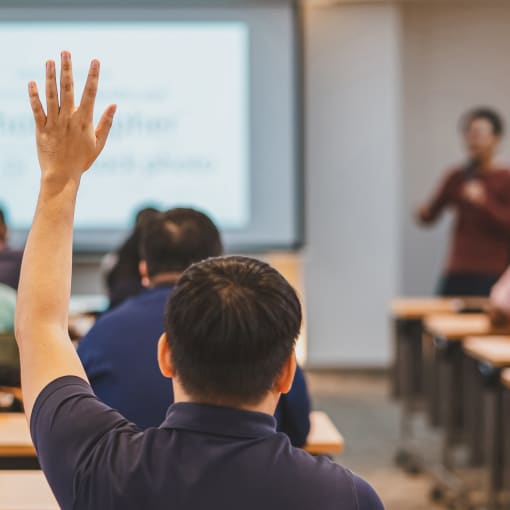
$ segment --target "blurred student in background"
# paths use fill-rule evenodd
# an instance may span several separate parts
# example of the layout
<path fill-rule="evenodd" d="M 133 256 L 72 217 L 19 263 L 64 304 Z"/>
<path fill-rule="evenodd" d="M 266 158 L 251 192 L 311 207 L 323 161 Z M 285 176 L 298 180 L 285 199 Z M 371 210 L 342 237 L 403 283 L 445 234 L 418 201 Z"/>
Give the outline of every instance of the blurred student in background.
<path fill-rule="evenodd" d="M 495 163 L 495 155 L 504 132 L 504 124 L 499 114 L 491 109 L 479 108 L 467 113 L 462 120 L 462 132 L 468 157 L 468 163 L 449 171 L 431 200 L 420 208 L 417 215 L 419 222 L 424 225 L 433 224 L 447 207 L 455 212 L 456 216 L 451 239 L 448 260 L 439 287 L 439 294 L 446 296 L 488 296 L 492 287 L 504 271 L 510 259 L 510 172 L 508 168 Z"/>
<path fill-rule="evenodd" d="M 4 284 L 14 289 L 18 288 L 21 267 L 22 251 L 19 251 L 11 249 L 8 244 L 8 228 L 6 220 L 6 215 L 3 209 L 0 208 L 0 283 Z"/>
<path fill-rule="evenodd" d="M 187 208 L 179 208 L 158 214 L 151 213 L 143 228 L 140 249 L 135 250 L 141 254 L 138 279 L 145 282 L 147 288 L 102 317 L 79 344 L 78 352 L 94 391 L 99 398 L 142 428 L 157 427 L 163 422 L 169 406 L 173 401 L 172 383 L 161 375 L 156 355 L 158 340 L 164 330 L 164 309 L 175 284 L 184 270 L 194 263 L 223 253 L 222 241 L 218 230 L 212 221 L 203 213 Z M 310 400 L 302 371 L 298 369 L 290 392 L 282 397 L 276 412 L 279 429 L 287 434 L 295 445 L 304 446 L 309 430 Z"/>
<path fill-rule="evenodd" d="M 104 263 L 106 267 L 105 282 L 110 302 L 110 308 L 114 308 L 130 297 L 135 296 L 145 289 L 142 284 L 139 269 L 140 259 L 140 243 L 143 229 L 146 224 L 158 214 L 158 210 L 149 206 L 139 211 L 136 216 L 134 228 L 132 232 L 115 254 L 108 255 Z"/>

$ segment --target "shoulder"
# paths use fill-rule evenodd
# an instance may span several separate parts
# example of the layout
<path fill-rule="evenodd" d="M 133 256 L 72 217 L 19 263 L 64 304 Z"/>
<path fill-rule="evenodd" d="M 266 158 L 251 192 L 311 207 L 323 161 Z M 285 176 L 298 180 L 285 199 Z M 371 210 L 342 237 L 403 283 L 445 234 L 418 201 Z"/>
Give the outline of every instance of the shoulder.
<path fill-rule="evenodd" d="M 384 510 L 384 507 L 379 497 L 371 485 L 355 474 L 351 472 L 349 472 L 352 477 L 356 498 L 359 510 Z"/>

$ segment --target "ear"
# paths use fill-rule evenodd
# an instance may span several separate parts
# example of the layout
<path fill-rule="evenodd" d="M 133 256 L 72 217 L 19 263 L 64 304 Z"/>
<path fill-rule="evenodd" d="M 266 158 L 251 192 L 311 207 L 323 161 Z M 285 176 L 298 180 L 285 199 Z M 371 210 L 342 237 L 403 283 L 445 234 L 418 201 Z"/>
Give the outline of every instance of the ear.
<path fill-rule="evenodd" d="M 145 260 L 141 260 L 139 263 L 139 272 L 141 276 L 141 281 L 143 286 L 145 287 L 149 287 L 150 283 L 150 281 L 148 271 L 147 264 Z"/>
<path fill-rule="evenodd" d="M 293 383 L 297 365 L 297 363 L 294 350 L 285 363 L 276 382 L 275 387 L 276 391 L 280 393 L 285 394 L 289 393 Z"/>
<path fill-rule="evenodd" d="M 174 372 L 170 349 L 166 333 L 163 333 L 159 339 L 158 344 L 158 362 L 160 370 L 164 377 L 169 378 L 174 378 Z"/>

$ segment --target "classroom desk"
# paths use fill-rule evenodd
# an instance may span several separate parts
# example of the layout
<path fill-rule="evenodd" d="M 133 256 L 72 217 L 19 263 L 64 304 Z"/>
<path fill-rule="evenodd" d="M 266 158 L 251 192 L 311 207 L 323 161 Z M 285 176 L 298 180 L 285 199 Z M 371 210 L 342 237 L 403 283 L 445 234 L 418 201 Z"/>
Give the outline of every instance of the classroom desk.
<path fill-rule="evenodd" d="M 430 424 L 436 427 L 440 425 L 440 414 L 435 400 L 423 397 L 436 394 L 437 365 L 434 361 L 433 352 L 428 342 L 423 342 L 423 320 L 433 314 L 449 314 L 457 312 L 467 313 L 488 308 L 488 298 L 476 297 L 458 297 L 454 298 L 434 297 L 395 298 L 390 304 L 390 312 L 394 334 L 394 362 L 392 374 L 392 395 L 402 399 L 400 433 L 400 446 L 395 459 L 397 464 L 411 472 L 418 472 L 421 468 L 421 456 L 415 449 L 413 442 L 413 417 L 416 412 L 422 410 L 425 403 Z"/>
<path fill-rule="evenodd" d="M 0 458 L 6 458 L 35 457 L 36 455 L 25 416 L 23 413 L 0 413 Z"/>
<path fill-rule="evenodd" d="M 45 478 L 41 471 L 0 471 L 0 510 L 58 510 L 59 507 Z"/>
<path fill-rule="evenodd" d="M 317 411 L 312 411 L 310 415 L 311 429 L 304 449 L 309 453 L 313 455 L 325 455 L 329 456 L 341 454 L 344 449 L 344 439 L 331 420 L 325 412 Z"/>
<path fill-rule="evenodd" d="M 510 368 L 504 368 L 501 373 L 502 399 L 502 430 L 506 431 L 510 430 Z M 503 433 L 503 445 L 502 449 L 503 453 L 503 472 L 502 483 L 504 491 L 510 491 L 510 433 Z"/>
<path fill-rule="evenodd" d="M 480 440 L 483 430 L 477 409 L 481 407 L 482 395 L 481 388 L 476 392 L 476 385 L 470 385 L 468 393 L 466 384 L 471 378 L 466 375 L 470 370 L 462 348 L 463 343 L 467 337 L 510 334 L 510 326 L 498 327 L 493 326 L 489 316 L 485 314 L 441 314 L 428 317 L 424 320 L 425 341 L 432 349 L 439 368 L 438 375 L 435 381 L 435 391 L 429 394 L 429 398 L 439 403 L 439 407 L 445 429 L 443 438 L 442 461 L 442 466 L 449 473 L 453 472 L 454 466 L 453 448 L 462 441 L 467 441 L 470 446 L 471 460 L 473 465 L 479 464 L 483 454 Z M 469 402 L 465 401 L 464 395 L 469 393 Z"/>
<path fill-rule="evenodd" d="M 0 458 L 18 458 L 22 457 L 34 458 L 36 454 L 34 447 L 32 443 L 28 426 L 24 414 L 20 413 L 6 413 L 0 415 Z M 314 455 L 326 455 L 330 456 L 337 455 L 343 452 L 344 448 L 344 439 L 327 414 L 320 411 L 312 411 L 310 416 L 311 428 L 307 443 L 304 448 L 308 452 Z"/>
<path fill-rule="evenodd" d="M 502 368 L 510 366 L 510 336 L 495 336 L 493 337 L 478 337 L 468 338 L 464 341 L 463 348 L 465 354 L 476 361 L 478 370 L 475 376 L 475 381 L 480 387 L 483 393 L 485 406 L 478 407 L 477 412 L 480 422 L 484 417 L 486 422 L 484 431 L 478 439 L 487 449 L 487 458 L 489 470 L 489 478 L 487 500 L 490 509 L 497 508 L 498 497 L 503 487 L 503 457 L 502 400 L 501 372 Z"/>

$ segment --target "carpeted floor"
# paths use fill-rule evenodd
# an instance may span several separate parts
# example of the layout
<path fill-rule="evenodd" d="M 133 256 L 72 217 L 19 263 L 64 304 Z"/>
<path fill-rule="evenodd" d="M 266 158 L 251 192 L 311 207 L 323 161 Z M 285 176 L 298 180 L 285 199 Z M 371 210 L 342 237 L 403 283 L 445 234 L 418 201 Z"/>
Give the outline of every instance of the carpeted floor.
<path fill-rule="evenodd" d="M 400 414 L 398 405 L 389 398 L 389 383 L 387 377 L 380 375 L 343 374 L 339 372 L 308 372 L 308 379 L 313 401 L 314 409 L 327 411 L 345 438 L 346 444 L 346 451 L 335 459 L 368 480 L 375 488 L 381 497 L 387 510 L 429 510 L 441 508 L 431 503 L 429 496 L 432 483 L 428 475 L 409 476 L 396 467 L 393 460 L 399 445 Z M 424 451 L 429 459 L 439 458 L 439 438 L 423 427 L 418 427 L 418 444 Z"/>

